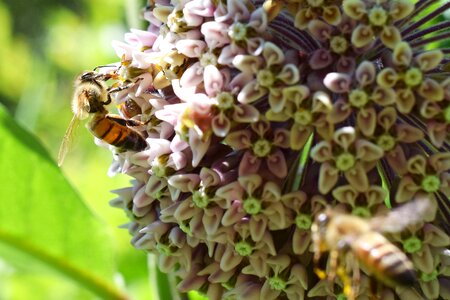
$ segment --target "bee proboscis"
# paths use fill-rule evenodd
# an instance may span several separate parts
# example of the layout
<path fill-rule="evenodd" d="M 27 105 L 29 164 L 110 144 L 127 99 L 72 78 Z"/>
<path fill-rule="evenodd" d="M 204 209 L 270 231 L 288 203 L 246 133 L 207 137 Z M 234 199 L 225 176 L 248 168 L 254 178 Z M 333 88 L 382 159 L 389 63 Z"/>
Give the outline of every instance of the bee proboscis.
<path fill-rule="evenodd" d="M 94 71 L 87 71 L 80 75 L 75 82 L 75 89 L 72 101 L 72 110 L 74 114 L 64 136 L 58 155 L 58 165 L 61 166 L 68 151 L 75 128 L 79 125 L 80 120 L 86 119 L 90 114 L 92 118 L 88 124 L 88 128 L 94 136 L 120 149 L 140 151 L 146 148 L 147 144 L 144 137 L 135 130 L 131 128 L 142 124 L 132 119 L 126 119 L 118 115 L 114 115 L 109 113 L 105 106 L 111 103 L 111 98 L 110 94 L 127 88 L 128 86 L 117 87 L 112 89 L 108 88 L 106 81 L 110 79 L 119 76 L 115 73 L 98 73 Z"/>
<path fill-rule="evenodd" d="M 317 275 L 322 279 L 326 278 L 332 282 L 337 274 L 344 285 L 343 290 L 349 300 L 355 299 L 359 286 L 360 275 L 359 267 L 362 266 L 369 274 L 374 276 L 377 280 L 390 287 L 397 285 L 412 285 L 417 280 L 413 264 L 407 256 L 384 236 L 381 232 L 399 232 L 407 227 L 422 222 L 431 209 L 431 201 L 427 198 L 418 198 L 390 211 L 387 215 L 377 216 L 370 219 L 366 219 L 337 210 L 329 207 L 323 212 L 317 215 L 311 229 L 313 242 L 314 260 L 317 264 L 323 252 L 329 252 L 329 273 L 316 268 Z M 348 258 L 351 258 L 352 266 L 345 266 L 345 262 L 349 262 Z M 347 274 L 352 270 L 352 281 Z"/>

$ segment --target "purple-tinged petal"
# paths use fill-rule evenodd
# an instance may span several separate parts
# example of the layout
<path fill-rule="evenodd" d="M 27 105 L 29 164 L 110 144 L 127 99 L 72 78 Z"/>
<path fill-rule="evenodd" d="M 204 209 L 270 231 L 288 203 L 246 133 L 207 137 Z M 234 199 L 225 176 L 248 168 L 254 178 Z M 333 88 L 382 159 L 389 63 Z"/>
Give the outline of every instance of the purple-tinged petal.
<path fill-rule="evenodd" d="M 254 106 L 245 104 L 239 104 L 234 107 L 234 111 L 232 115 L 233 120 L 239 123 L 252 123 L 258 121 L 259 117 L 259 112 Z"/>
<path fill-rule="evenodd" d="M 139 208 L 147 206 L 151 204 L 155 199 L 149 196 L 145 193 L 145 186 L 143 186 L 137 191 L 133 198 L 133 204 L 137 207 Z"/>
<path fill-rule="evenodd" d="M 277 78 L 284 82 L 285 84 L 290 85 L 297 83 L 300 77 L 299 68 L 292 64 L 285 64 L 279 74 L 278 73 Z"/>
<path fill-rule="evenodd" d="M 274 113 L 278 113 L 282 111 L 282 110 L 286 108 L 286 97 L 283 96 L 283 89 L 281 88 L 280 88 L 273 87 L 269 88 L 269 104 Z"/>
<path fill-rule="evenodd" d="M 231 183 L 230 183 L 220 188 L 216 191 L 216 195 L 217 197 L 225 199 L 227 203 L 227 206 L 223 208 L 229 208 L 234 200 L 241 200 L 243 196 L 244 192 L 244 190 L 240 184 L 236 181 Z"/>
<path fill-rule="evenodd" d="M 204 72 L 204 87 L 206 91 L 206 94 L 210 97 L 214 97 L 219 93 L 223 91 L 224 82 L 222 74 L 218 69 L 217 67 L 212 65 L 209 65 L 205 67 Z"/>
<path fill-rule="evenodd" d="M 311 240 L 311 234 L 309 230 L 304 230 L 296 229 L 293 235 L 292 245 L 293 251 L 295 254 L 300 255 L 304 253 L 308 248 L 310 246 Z"/>
<path fill-rule="evenodd" d="M 211 22 L 206 22 L 202 24 L 201 28 L 201 32 L 204 36 L 207 44 L 210 49 L 220 48 L 230 43 L 230 40 L 227 33 L 228 31 L 229 25 L 213 21 L 209 21 Z"/>
<path fill-rule="evenodd" d="M 365 140 L 360 139 L 355 142 L 356 152 L 356 156 L 359 160 L 364 161 L 370 162 L 372 161 L 376 161 L 380 159 L 384 156 L 384 151 L 380 147 L 373 143 L 366 140 Z"/>
<path fill-rule="evenodd" d="M 253 241 L 258 242 L 262 240 L 267 229 L 267 224 L 268 222 L 267 217 L 263 216 L 258 218 L 252 217 L 250 220 L 250 230 L 251 236 Z"/>
<path fill-rule="evenodd" d="M 231 226 L 239 222 L 242 218 L 246 216 L 246 212 L 244 210 L 242 206 L 242 202 L 237 200 L 236 200 L 232 202 L 230 207 L 226 210 L 221 221 L 223 226 Z"/>
<path fill-rule="evenodd" d="M 124 61 L 128 61 L 132 59 L 132 54 L 134 50 L 134 47 L 125 43 L 118 41 L 112 41 L 112 46 L 115 51 L 117 56 L 122 60 Z"/>
<path fill-rule="evenodd" d="M 265 62 L 267 66 L 277 65 L 275 64 L 281 64 L 284 60 L 285 58 L 283 52 L 278 46 L 271 42 L 266 42 L 264 45 L 263 54 L 262 52 Z"/>
<path fill-rule="evenodd" d="M 239 165 L 239 171 L 238 169 L 239 176 L 251 175 L 252 174 L 257 174 L 261 164 L 261 159 L 258 158 L 251 154 L 251 152 L 247 151 L 242 158 L 242 159 Z"/>
<path fill-rule="evenodd" d="M 345 177 L 355 190 L 362 192 L 367 191 L 369 187 L 369 182 L 366 171 L 361 164 L 357 162 L 353 168 L 344 172 Z"/>
<path fill-rule="evenodd" d="M 220 260 L 220 268 L 224 271 L 226 272 L 231 270 L 238 266 L 241 262 L 243 258 L 242 256 L 238 255 L 235 251 L 233 246 L 228 244 Z"/>
<path fill-rule="evenodd" d="M 194 167 L 198 166 L 198 165 L 208 150 L 211 140 L 210 138 L 204 141 L 201 136 L 199 136 L 195 130 L 190 129 L 189 132 L 189 145 L 191 146 L 192 154 L 192 164 Z"/>
<path fill-rule="evenodd" d="M 175 46 L 180 54 L 181 53 L 188 57 L 192 58 L 196 58 L 200 57 L 204 50 L 206 46 L 207 46 L 205 42 L 198 40 L 178 40 Z"/>
<path fill-rule="evenodd" d="M 322 141 L 318 143 L 312 148 L 310 156 L 314 160 L 321 163 L 331 160 L 333 157 L 332 147 L 329 141 Z"/>
<path fill-rule="evenodd" d="M 263 7 L 259 7 L 251 13 L 250 19 L 247 25 L 255 30 L 260 33 L 264 32 L 267 28 L 268 24 L 267 14 Z"/>
<path fill-rule="evenodd" d="M 222 113 L 220 113 L 220 114 L 214 117 L 211 122 L 212 129 L 215 135 L 219 137 L 226 137 L 229 132 L 231 128 L 231 123 L 229 119 Z"/>
<path fill-rule="evenodd" d="M 253 80 L 245 85 L 238 95 L 237 100 L 241 103 L 248 104 L 253 102 L 261 98 L 267 94 L 268 92 L 267 88 L 264 87 L 259 84 L 258 84 L 257 80 Z"/>
<path fill-rule="evenodd" d="M 247 130 L 241 130 L 239 131 L 231 132 L 225 139 L 225 144 L 226 144 L 235 150 L 239 150 L 246 149 L 251 147 L 251 133 Z"/>
<path fill-rule="evenodd" d="M 290 140 L 289 138 L 290 134 L 289 130 L 281 128 L 278 128 L 274 130 L 273 139 L 273 145 L 277 146 L 281 148 L 289 148 Z"/>
<path fill-rule="evenodd" d="M 309 66 L 314 70 L 319 70 L 325 68 L 330 65 L 333 61 L 333 58 L 330 51 L 327 49 L 318 49 L 313 52 L 309 60 Z"/>
<path fill-rule="evenodd" d="M 238 178 L 238 181 L 247 193 L 248 195 L 252 195 L 255 191 L 256 189 L 260 187 L 262 183 L 262 177 L 256 174 L 252 175 L 242 176 Z"/>
<path fill-rule="evenodd" d="M 204 68 L 199 64 L 201 63 L 197 62 L 196 63 L 190 66 L 183 74 L 180 79 L 180 86 L 184 88 L 189 87 L 193 87 L 198 85 L 203 81 L 204 77 Z"/>
<path fill-rule="evenodd" d="M 257 56 L 261 55 L 264 49 L 265 40 L 263 38 L 259 37 L 254 37 L 247 40 L 247 52 L 252 55 Z"/>
<path fill-rule="evenodd" d="M 256 74 L 261 67 L 263 66 L 263 61 L 261 57 L 258 57 L 250 55 L 238 55 L 236 56 L 235 56 L 232 63 L 237 69 L 244 73 L 251 73 Z"/>
<path fill-rule="evenodd" d="M 219 64 L 231 67 L 232 65 L 233 60 L 237 55 L 241 55 L 245 54 L 245 50 L 234 44 L 230 44 L 232 45 L 228 45 L 223 48 L 222 49 L 220 54 L 218 58 L 218 62 Z"/>
<path fill-rule="evenodd" d="M 221 223 L 222 218 L 224 215 L 224 211 L 221 207 L 216 206 L 209 209 L 205 210 L 203 215 L 202 222 L 204 226 L 204 228 L 207 234 L 210 235 L 214 234 L 218 229 Z"/>
<path fill-rule="evenodd" d="M 268 168 L 273 174 L 279 178 L 283 178 L 287 176 L 288 170 L 287 164 L 284 155 L 282 151 L 278 149 L 272 154 L 267 157 L 266 161 Z"/>
<path fill-rule="evenodd" d="M 272 289 L 269 283 L 269 279 L 266 279 L 261 289 L 261 299 L 274 300 L 278 299 L 278 298 L 281 293 L 281 291 Z"/>
<path fill-rule="evenodd" d="M 326 194 L 331 191 L 331 190 L 336 184 L 339 177 L 339 171 L 329 164 L 329 163 L 326 162 L 321 165 L 320 169 L 319 178 L 319 183 L 318 185 L 320 193 L 325 194 Z"/>
<path fill-rule="evenodd" d="M 200 183 L 200 179 L 199 175 L 195 174 L 177 174 L 179 175 L 174 175 L 169 177 L 168 179 L 168 183 L 182 192 L 192 192 L 197 188 Z"/>
<path fill-rule="evenodd" d="M 327 88 L 333 92 L 338 93 L 345 93 L 349 91 L 351 84 L 351 78 L 349 75 L 341 73 L 329 72 L 325 77 L 323 81 L 323 82 Z"/>

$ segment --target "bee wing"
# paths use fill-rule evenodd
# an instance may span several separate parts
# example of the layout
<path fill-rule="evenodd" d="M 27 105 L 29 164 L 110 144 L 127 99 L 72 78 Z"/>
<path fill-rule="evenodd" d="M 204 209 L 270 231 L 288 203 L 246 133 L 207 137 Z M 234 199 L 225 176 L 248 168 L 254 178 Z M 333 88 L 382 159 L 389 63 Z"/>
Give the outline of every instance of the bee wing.
<path fill-rule="evenodd" d="M 73 116 L 66 131 L 62 142 L 59 150 L 58 155 L 57 162 L 58 160 L 58 166 L 61 166 L 64 160 L 66 155 L 69 151 L 74 133 L 78 127 L 79 126 L 80 120 L 77 116 L 78 115 L 73 115 Z"/>
<path fill-rule="evenodd" d="M 434 208 L 430 199 L 423 197 L 425 198 L 417 198 L 399 207 L 395 208 L 385 215 L 380 216 L 376 216 L 370 220 L 370 224 L 371 228 L 377 231 L 382 232 L 388 232 L 393 233 L 401 231 L 407 227 L 411 226 L 423 221 L 428 215 L 432 214 L 435 207 Z"/>

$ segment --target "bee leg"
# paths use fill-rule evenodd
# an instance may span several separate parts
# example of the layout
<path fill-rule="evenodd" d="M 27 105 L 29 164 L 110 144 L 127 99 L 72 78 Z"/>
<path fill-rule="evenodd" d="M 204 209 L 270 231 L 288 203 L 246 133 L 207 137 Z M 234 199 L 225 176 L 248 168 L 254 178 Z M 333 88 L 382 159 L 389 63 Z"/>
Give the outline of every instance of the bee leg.
<path fill-rule="evenodd" d="M 122 86 L 108 88 L 108 93 L 114 93 L 130 88 L 139 82 L 143 78 L 139 78 L 133 82 L 130 83 Z"/>
<path fill-rule="evenodd" d="M 111 114 L 107 114 L 109 115 L 106 115 L 106 118 L 114 122 L 124 126 L 134 127 L 144 125 L 146 124 L 137 120 L 131 119 L 126 119 L 118 115 Z"/>
<path fill-rule="evenodd" d="M 111 103 L 112 101 L 110 94 L 108 92 L 107 97 L 107 101 L 102 103 L 105 105 L 107 105 Z"/>
<path fill-rule="evenodd" d="M 352 275 L 352 289 L 355 296 L 359 293 L 360 281 L 360 271 L 359 264 L 355 260 L 352 264 L 353 268 Z"/>
<path fill-rule="evenodd" d="M 376 279 L 372 277 L 369 277 L 369 299 L 371 300 L 375 300 L 379 298 L 377 298 L 378 286 L 379 288 L 378 283 Z"/>
<path fill-rule="evenodd" d="M 337 269 L 339 252 L 336 250 L 332 250 L 329 255 L 330 270 L 328 275 L 328 279 L 330 282 L 334 281 L 336 275 L 336 271 Z"/>
<path fill-rule="evenodd" d="M 352 283 L 345 269 L 342 266 L 338 268 L 337 273 L 337 274 L 341 280 L 343 285 L 343 292 L 347 298 L 347 300 L 354 300 L 355 298 L 355 293 L 352 287 Z"/>

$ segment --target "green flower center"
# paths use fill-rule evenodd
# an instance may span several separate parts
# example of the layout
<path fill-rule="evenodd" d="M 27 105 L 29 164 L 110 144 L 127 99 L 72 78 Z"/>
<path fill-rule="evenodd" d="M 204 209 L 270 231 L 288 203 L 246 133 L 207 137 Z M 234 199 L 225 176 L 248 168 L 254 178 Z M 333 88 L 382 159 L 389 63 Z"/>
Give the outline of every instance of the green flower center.
<path fill-rule="evenodd" d="M 448 124 L 450 124 L 450 105 L 446 107 L 443 114 L 444 116 L 445 122 Z"/>
<path fill-rule="evenodd" d="M 346 171 L 352 168 L 355 164 L 356 161 L 355 156 L 349 153 L 343 153 L 339 155 L 336 160 L 336 167 L 341 171 Z"/>
<path fill-rule="evenodd" d="M 431 193 L 437 192 L 439 190 L 441 183 L 441 182 L 438 176 L 434 175 L 429 175 L 424 177 L 421 183 L 421 187 L 422 187 L 424 191 Z"/>
<path fill-rule="evenodd" d="M 403 242 L 403 249 L 408 253 L 415 253 L 422 249 L 422 241 L 418 238 L 416 236 L 412 236 L 404 241 Z"/>
<path fill-rule="evenodd" d="M 218 107 L 222 110 L 226 110 L 232 108 L 234 104 L 234 98 L 231 93 L 227 92 L 220 92 L 216 97 L 216 99 L 218 103 Z"/>
<path fill-rule="evenodd" d="M 160 253 L 167 256 L 170 256 L 173 252 L 170 246 L 163 244 L 157 244 L 157 246 L 156 247 L 159 252 Z"/>
<path fill-rule="evenodd" d="M 369 100 L 369 98 L 366 92 L 362 90 L 358 89 L 354 89 L 356 90 L 352 90 L 349 95 L 349 101 L 352 106 L 359 108 L 364 107 L 362 106 L 366 105 Z"/>
<path fill-rule="evenodd" d="M 229 32 L 229 35 L 232 40 L 237 41 L 242 41 L 246 39 L 247 35 L 247 26 L 243 24 L 238 22 L 234 24 Z"/>
<path fill-rule="evenodd" d="M 195 191 L 192 198 L 193 199 L 193 203 L 199 208 L 205 208 L 208 206 L 209 202 L 209 198 L 204 191 Z"/>
<path fill-rule="evenodd" d="M 262 209 L 260 200 L 256 198 L 252 197 L 248 197 L 250 198 L 245 199 L 243 205 L 244 210 L 247 214 L 254 215 L 255 215 L 261 212 Z"/>
<path fill-rule="evenodd" d="M 416 68 L 409 68 L 411 69 L 407 70 L 404 76 L 404 80 L 407 85 L 411 87 L 419 85 L 422 81 L 423 77 L 423 75 L 420 69 Z"/>
<path fill-rule="evenodd" d="M 340 54 L 344 53 L 348 48 L 348 44 L 347 40 L 343 37 L 339 36 L 334 36 L 330 41 L 330 46 L 331 50 L 335 53 Z"/>
<path fill-rule="evenodd" d="M 217 65 L 218 61 L 218 60 L 215 54 L 208 52 L 205 53 L 204 52 L 199 61 L 201 66 L 205 67 L 209 65 Z"/>
<path fill-rule="evenodd" d="M 345 294 L 341 293 L 342 294 L 337 295 L 336 299 L 339 300 L 347 300 L 347 298 Z"/>
<path fill-rule="evenodd" d="M 396 142 L 394 138 L 390 135 L 388 134 L 384 134 L 377 138 L 377 145 L 381 148 L 386 151 L 393 149 L 396 144 Z"/>
<path fill-rule="evenodd" d="M 287 285 L 286 281 L 276 276 L 268 279 L 269 280 L 269 284 L 272 289 L 277 291 L 281 291 L 285 290 Z"/>
<path fill-rule="evenodd" d="M 179 225 L 179 228 L 185 233 L 189 236 L 193 236 L 192 232 L 188 224 L 186 224 L 183 222 L 182 221 Z"/>
<path fill-rule="evenodd" d="M 353 215 L 365 218 L 367 218 L 371 217 L 371 213 L 369 209 L 366 207 L 365 207 L 358 206 L 353 208 L 352 213 Z"/>
<path fill-rule="evenodd" d="M 311 123 L 312 119 L 312 113 L 306 109 L 300 108 L 299 110 L 295 112 L 294 117 L 295 122 L 298 124 L 305 126 Z"/>
<path fill-rule="evenodd" d="M 257 81 L 261 86 L 266 87 L 272 87 L 275 81 L 275 77 L 272 72 L 268 69 L 263 69 L 257 72 Z"/>
<path fill-rule="evenodd" d="M 260 157 L 265 157 L 269 154 L 271 150 L 271 146 L 270 142 L 264 139 L 260 139 L 254 143 L 252 147 L 253 152 L 255 156 Z"/>
<path fill-rule="evenodd" d="M 162 178 L 166 176 L 166 170 L 165 166 L 160 165 L 158 164 L 156 164 L 151 167 L 152 175 Z"/>
<path fill-rule="evenodd" d="M 253 247 L 247 242 L 245 241 L 241 241 L 235 244 L 235 251 L 241 256 L 247 256 L 251 255 L 253 251 Z"/>
<path fill-rule="evenodd" d="M 155 192 L 150 195 L 151 196 L 155 199 L 159 200 L 164 196 L 164 192 L 163 190 L 159 190 Z"/>
<path fill-rule="evenodd" d="M 429 282 L 435 280 L 439 274 L 437 270 L 433 270 L 432 273 L 421 273 L 421 280 L 425 282 Z"/>
<path fill-rule="evenodd" d="M 369 13 L 369 20 L 372 25 L 377 26 L 382 26 L 386 23 L 388 16 L 387 12 L 381 7 L 380 6 L 376 6 L 372 8 Z"/>
<path fill-rule="evenodd" d="M 304 214 L 298 214 L 295 219 L 295 223 L 298 228 L 306 230 L 310 229 L 310 228 L 312 224 L 312 220 L 311 216 Z"/>

